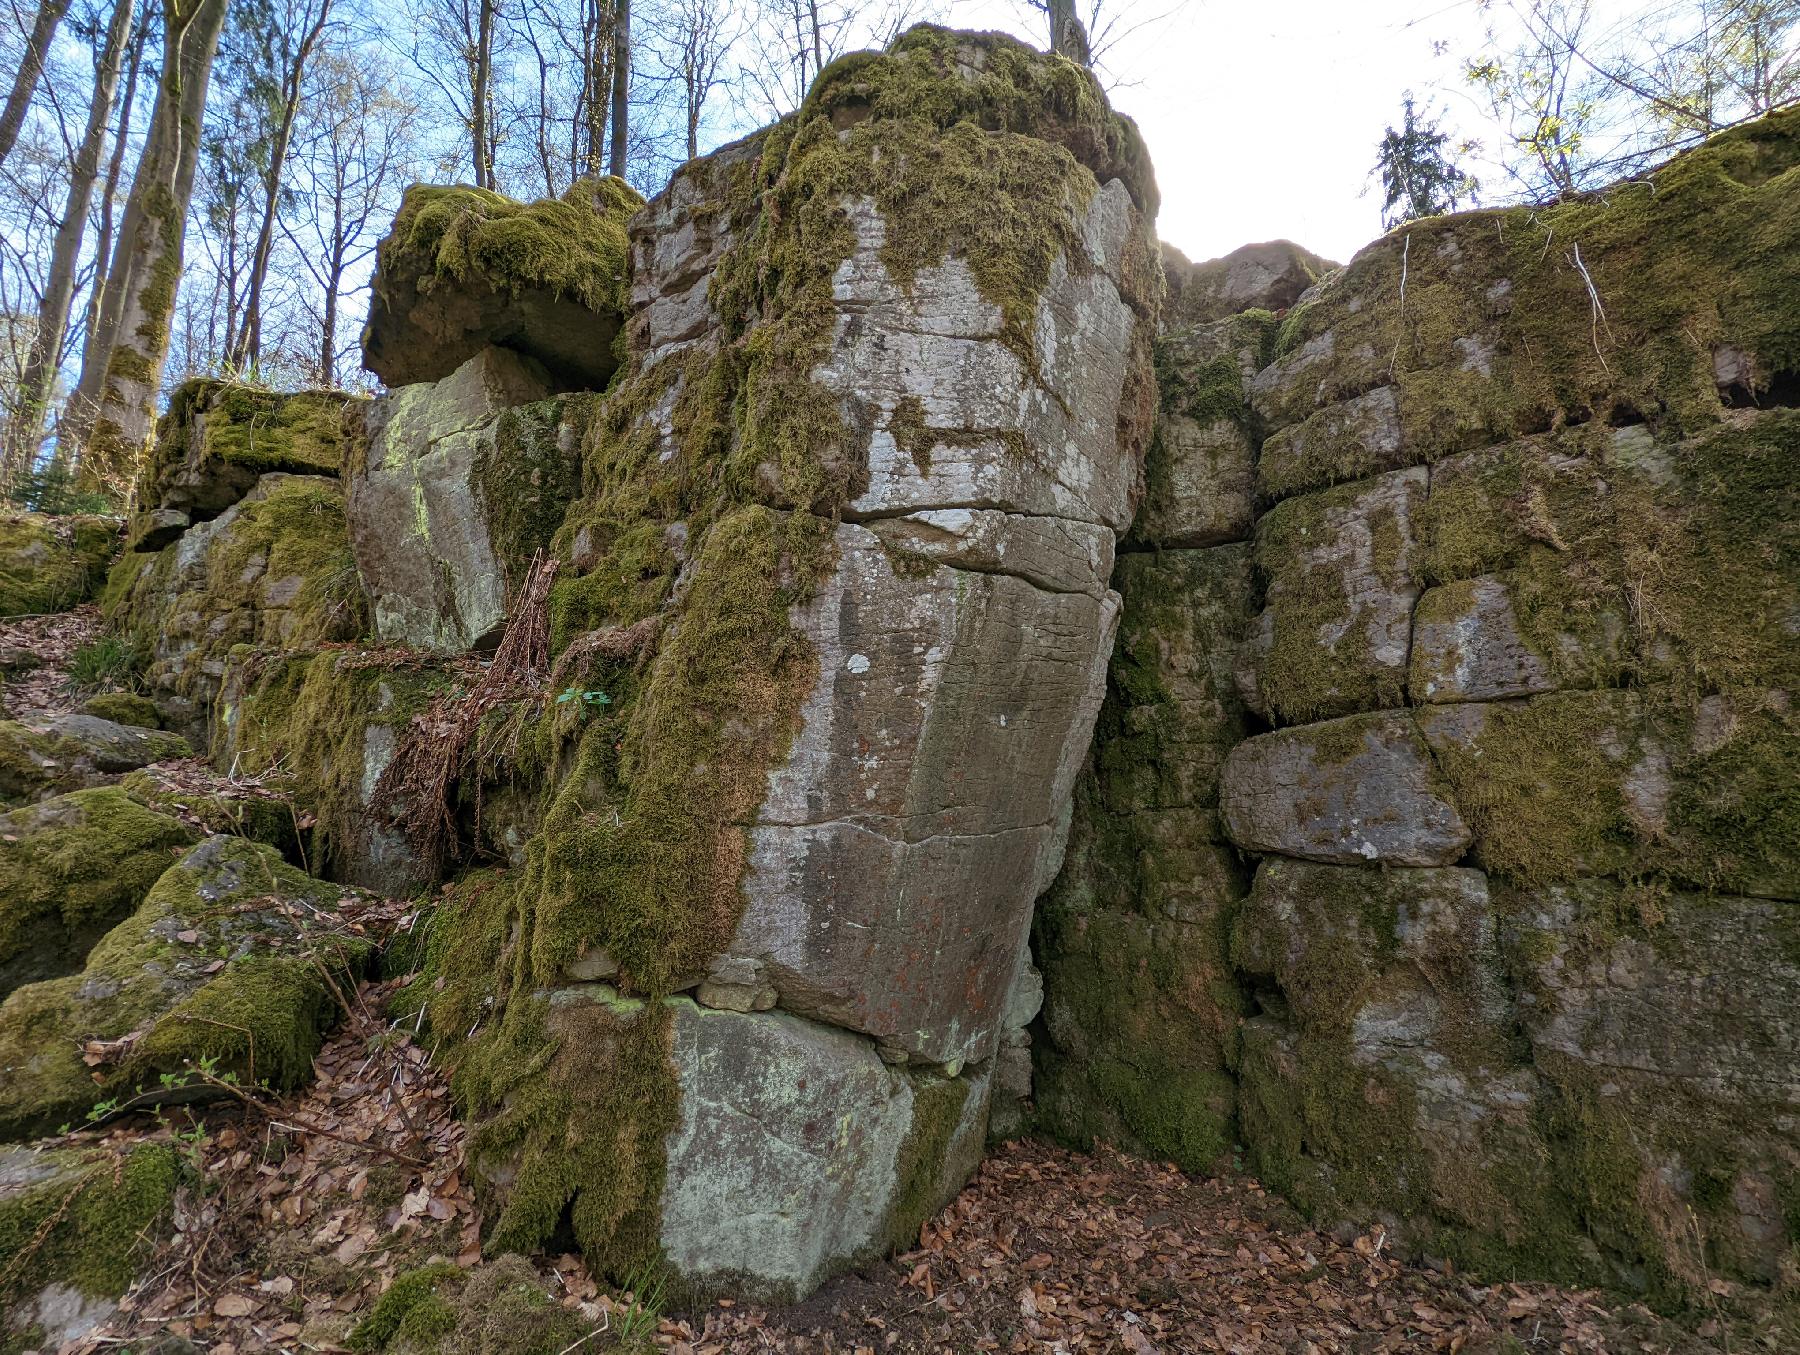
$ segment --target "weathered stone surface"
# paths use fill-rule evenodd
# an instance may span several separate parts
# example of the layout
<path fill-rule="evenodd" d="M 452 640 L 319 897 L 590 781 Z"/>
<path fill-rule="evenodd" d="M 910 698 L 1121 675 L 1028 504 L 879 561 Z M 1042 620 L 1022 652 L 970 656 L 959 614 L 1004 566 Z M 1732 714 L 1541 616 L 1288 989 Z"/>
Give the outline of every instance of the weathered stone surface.
<path fill-rule="evenodd" d="M 560 198 L 522 204 L 493 192 L 467 187 L 415 186 L 407 192 L 392 230 L 379 246 L 363 349 L 365 366 L 391 387 L 443 380 L 486 346 L 501 346 L 531 357 L 548 369 L 559 391 L 603 389 L 616 364 L 612 346 L 623 319 L 627 275 L 625 222 L 643 200 L 620 179 L 580 180 Z"/>
<path fill-rule="evenodd" d="M 139 475 L 135 499 L 141 510 L 129 523 L 128 545 L 134 551 L 156 551 L 171 543 L 192 523 L 213 519 L 254 489 L 262 475 L 273 472 L 336 477 L 344 457 L 346 421 L 357 418 L 368 398 L 331 390 L 282 392 L 208 378 L 185 382 L 172 393 L 168 410 L 159 421 L 153 451 Z"/>
<path fill-rule="evenodd" d="M 1246 702 L 1265 717 L 1285 724 L 1404 704 L 1414 605 L 1420 593 L 1414 576 L 1415 520 L 1426 497 L 1427 473 L 1419 467 L 1285 501 L 1260 519 L 1257 529 L 1256 563 L 1267 580 L 1266 606 L 1241 653 L 1237 682 Z"/>
<path fill-rule="evenodd" d="M 1233 660 L 1251 619 L 1253 588 L 1249 548 L 1238 544 L 1201 551 L 1163 551 L 1122 555 L 1114 578 L 1125 604 L 1109 675 L 1111 694 L 1098 734 L 1095 762 L 1104 807 L 1115 812 L 1204 808 L 1217 804 L 1217 775 L 1230 748 L 1250 732 L 1251 725 L 1233 680 Z"/>
<path fill-rule="evenodd" d="M 123 725 L 90 714 L 71 713 L 25 723 L 0 720 L 0 805 L 23 802 L 66 791 L 100 785 L 122 773 L 160 761 L 191 756 L 193 751 L 185 739 L 172 733 Z"/>
<path fill-rule="evenodd" d="M 144 680 L 167 725 L 199 745 L 210 741 L 212 711 L 232 648 L 243 644 L 269 649 L 304 649 L 323 642 L 353 639 L 363 633 L 366 603 L 359 584 L 345 529 L 343 491 L 335 479 L 277 473 L 263 475 L 252 490 L 214 519 L 196 525 L 159 553 L 128 553 L 114 566 L 102 598 L 107 618 L 149 658 Z"/>
<path fill-rule="evenodd" d="M 675 998 L 672 1055 L 681 1089 L 681 1120 L 667 1143 L 668 1169 L 659 1230 L 664 1254 L 685 1287 L 793 1299 L 848 1266 L 915 1238 L 923 1219 L 959 1189 L 978 1161 L 986 1139 L 988 1070 L 952 1077 L 907 1073 L 885 1065 L 867 1039 L 777 1012 L 755 1015 L 708 1010 Z"/>
<path fill-rule="evenodd" d="M 1406 466 L 1413 458 L 1405 447 L 1395 389 L 1384 386 L 1314 413 L 1304 422 L 1277 430 L 1264 441 L 1257 461 L 1257 487 L 1264 496 L 1277 497 L 1339 481 L 1359 479 L 1379 472 Z"/>
<path fill-rule="evenodd" d="M 1572 1106 L 1591 1173 L 1576 1178 L 1589 1208 L 1643 1249 L 1652 1265 L 1689 1284 L 1703 1284 L 1711 1266 L 1764 1283 L 1775 1278 L 1794 1240 L 1778 1204 L 1800 1186 L 1800 1143 L 1791 1111 L 1800 1094 L 1800 1027 L 1792 997 L 1800 987 L 1800 919 L 1790 903 L 1677 893 L 1654 885 L 1589 881 L 1509 894 L 1502 938 L 1522 989 L 1518 1009 L 1536 1061 Z"/>
<path fill-rule="evenodd" d="M 576 429 L 564 424 L 564 402 L 550 399 L 550 381 L 540 365 L 505 349 L 487 347 L 438 383 L 399 387 L 374 405 L 368 416 L 366 457 L 349 478 L 347 508 L 351 542 L 364 586 L 372 599 L 377 634 L 388 642 L 448 651 L 493 644 L 504 625 L 509 589 L 519 587 L 533 551 L 546 545 L 577 483 Z"/>
<path fill-rule="evenodd" d="M 1164 306 L 1164 329 L 1221 319 L 1251 309 L 1278 311 L 1290 308 L 1321 275 L 1338 267 L 1289 240 L 1245 245 L 1220 258 L 1196 263 L 1190 262 L 1179 251 L 1165 243 L 1162 250 L 1167 290 Z"/>
<path fill-rule="evenodd" d="M 1272 334 L 1274 317 L 1261 312 L 1165 333 L 1157 342 L 1158 408 L 1155 432 L 1145 461 L 1145 495 L 1128 540 L 1165 547 L 1203 547 L 1247 539 L 1254 519 L 1255 453 L 1248 389 Z"/>
<path fill-rule="evenodd" d="M 0 511 L 0 617 L 29 615 L 68 610 L 90 597 L 103 577 L 107 559 L 118 545 L 118 520 L 90 515 L 50 516 L 34 513 Z"/>
<path fill-rule="evenodd" d="M 164 872 L 135 912 L 95 943 L 79 973 L 28 984 L 11 992 L 0 1009 L 0 1138 L 20 1138 L 78 1120 L 95 1101 L 121 1090 L 157 1099 L 194 1099 L 216 1093 L 183 1075 L 188 1062 L 210 1057 L 245 1083 L 290 1087 L 307 1077 L 323 1031 L 338 1014 L 333 989 L 353 980 L 372 952 L 369 943 L 343 925 L 336 911 L 344 889 L 300 874 L 266 846 L 218 834 L 205 839 Z M 83 1059 L 84 1044 L 100 1054 L 92 1068 Z M 176 1074 L 172 1086 L 158 1083 L 163 1072 Z"/>
<path fill-rule="evenodd" d="M 1611 611 L 1593 612 L 1579 629 L 1559 630 L 1553 658 L 1540 653 L 1521 632 L 1514 582 L 1504 577 L 1485 576 L 1428 590 L 1421 596 L 1413 622 L 1410 689 L 1415 699 L 1423 702 L 1482 701 L 1547 692 L 1560 686 L 1555 670 L 1603 679 L 1616 676 L 1622 668 L 1625 625 L 1623 616 Z"/>
<path fill-rule="evenodd" d="M 1224 766 L 1220 794 L 1221 809 L 1229 837 L 1244 849 L 1341 864 L 1376 862 L 1413 866 L 1449 865 L 1459 859 L 1472 836 L 1433 763 L 1430 751 L 1410 715 L 1382 714 L 1345 718 L 1254 737 L 1235 747 Z"/>
<path fill-rule="evenodd" d="M 0 816 L 0 999 L 22 984 L 77 971 L 95 941 L 133 910 L 170 863 L 171 852 L 192 844 L 195 834 L 177 819 L 141 806 L 117 788 L 98 788 L 60 796 Z"/>
<path fill-rule="evenodd" d="M 181 1170 L 175 1150 L 166 1144 L 143 1144 L 125 1153 L 89 1148 L 0 1150 L 0 1251 L 9 1261 L 0 1277 L 0 1341 L 7 1350 L 56 1349 L 64 1342 L 78 1342 L 117 1311 L 117 1302 L 134 1280 L 138 1263 L 150 1253 L 156 1231 L 173 1202 Z"/>
<path fill-rule="evenodd" d="M 300 651 L 279 655 L 240 650 L 226 667 L 216 708 L 211 756 L 217 766 L 235 766 L 250 776 L 272 772 L 293 782 L 297 803 L 316 818 L 306 854 L 315 869 L 336 880 L 394 896 L 407 896 L 431 883 L 431 870 L 411 848 L 403 825 L 414 808 L 398 791 L 377 795 L 404 731 L 447 683 L 440 670 L 411 663 L 390 668 L 356 665 L 339 652 Z"/>
<path fill-rule="evenodd" d="M 816 378 L 841 397 L 868 439 L 869 488 L 850 509 L 875 521 L 836 529 L 837 567 L 794 620 L 817 656 L 820 678 L 801 708 L 801 731 L 785 764 L 775 770 L 752 832 L 744 911 L 729 953 L 763 961 L 784 1008 L 849 1026 L 930 1063 L 988 1059 L 996 1050 L 1006 994 L 1025 943 L 1032 901 L 1052 880 L 1062 852 L 1070 794 L 1098 710 L 1119 603 L 1106 586 L 1113 537 L 1128 521 L 1133 459 L 1118 444 L 1137 321 L 1117 274 L 1136 219 L 1122 185 L 1097 193 L 1081 227 L 1096 271 L 1054 266 L 1037 308 L 1040 370 L 1035 380 L 1001 339 L 1002 313 L 979 294 L 967 265 L 953 257 L 901 289 L 882 263 L 885 224 L 871 202 L 851 204 L 858 248 L 837 271 L 835 296 L 845 315 Z M 921 457 L 899 445 L 892 412 L 907 400 L 921 410 L 924 440 L 951 429 Z"/>

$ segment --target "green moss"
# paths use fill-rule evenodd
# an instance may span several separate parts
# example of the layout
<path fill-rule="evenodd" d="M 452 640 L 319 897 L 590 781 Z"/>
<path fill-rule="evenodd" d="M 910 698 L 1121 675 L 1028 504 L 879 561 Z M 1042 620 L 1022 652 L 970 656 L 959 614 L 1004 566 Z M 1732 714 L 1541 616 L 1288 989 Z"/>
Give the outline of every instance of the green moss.
<path fill-rule="evenodd" d="M 117 1298 L 132 1284 L 138 1263 L 152 1250 L 154 1231 L 172 1205 L 180 1170 L 175 1152 L 166 1144 L 143 1144 L 123 1154 L 75 1149 L 33 1154 L 23 1149 L 0 1154 L 0 1255 L 8 1259 L 0 1268 L 9 1278 L 0 1289 L 0 1311 L 54 1283 L 67 1285 L 92 1298 Z"/>
<path fill-rule="evenodd" d="M 268 847 L 223 837 L 210 839 L 163 873 L 137 910 L 95 943 L 80 974 L 24 985 L 0 1004 L 0 1063 L 11 1075 L 0 1088 L 0 1135 L 43 1130 L 80 1118 L 98 1100 L 156 1090 L 162 1073 L 181 1075 L 204 1058 L 244 1082 L 289 1089 L 304 1080 L 339 1003 L 373 954 L 369 943 L 335 924 L 334 907 L 342 890 L 299 874 Z M 100 1069 L 89 1069 L 80 1055 L 85 1040 L 117 1041 L 128 1035 L 135 1037 Z"/>
<path fill-rule="evenodd" d="M 314 870 L 339 873 L 354 867 L 369 832 L 378 763 L 372 762 L 368 742 L 371 727 L 400 732 L 449 686 L 445 672 L 400 658 L 392 662 L 361 663 L 353 652 L 333 650 L 279 654 L 239 649 L 233 653 L 217 713 L 214 760 L 232 762 L 251 775 L 279 769 L 289 779 L 296 807 L 316 819 L 307 853 Z"/>
<path fill-rule="evenodd" d="M 1266 580 L 1272 631 L 1269 646 L 1257 656 L 1256 684 L 1263 704 L 1282 722 L 1297 723 L 1406 704 L 1407 669 L 1377 650 L 1394 645 L 1389 632 L 1410 605 L 1411 516 L 1426 497 L 1422 483 L 1373 481 L 1340 486 L 1280 502 L 1257 522 L 1255 560 Z"/>
<path fill-rule="evenodd" d="M 383 242 L 380 266 L 384 271 L 418 276 L 422 292 L 438 280 L 463 283 L 476 276 L 513 293 L 537 287 L 578 301 L 591 310 L 620 312 L 626 309 L 628 247 L 624 224 L 644 201 L 619 178 L 577 181 L 561 198 L 523 204 L 494 192 L 465 186 L 441 187 L 418 184 L 406 191 L 389 238 Z"/>
<path fill-rule="evenodd" d="M 168 867 L 175 851 L 192 843 L 195 834 L 178 821 L 137 804 L 121 790 L 111 787 L 81 791 L 13 811 L 0 818 L 0 997 L 26 982 L 79 970 L 88 950 L 104 933 L 129 913 Z"/>
<path fill-rule="evenodd" d="M 970 1089 L 969 1078 L 925 1074 L 914 1078 L 911 1125 L 896 1157 L 897 1184 L 892 1196 L 882 1242 L 883 1251 L 904 1251 L 917 1244 L 921 1225 L 935 1214 L 943 1202 L 946 1170 L 953 1162 L 953 1149 L 958 1129 L 963 1125 Z"/>
<path fill-rule="evenodd" d="M 162 721 L 153 702 L 140 694 L 127 692 L 105 692 L 87 699 L 80 707 L 81 713 L 126 725 L 149 729 L 159 729 Z"/>
<path fill-rule="evenodd" d="M 375 1308 L 351 1330 L 346 1343 L 356 1351 L 383 1351 L 397 1341 L 413 1342 L 428 1341 L 453 1329 L 455 1312 L 441 1295 L 443 1290 L 460 1288 L 461 1274 L 456 1266 L 439 1262 L 398 1275 L 377 1302 Z"/>
<path fill-rule="evenodd" d="M 118 783 L 119 789 L 139 804 L 175 817 L 205 833 L 225 833 L 273 846 L 294 864 L 302 861 L 296 824 L 298 813 L 288 797 L 267 787 L 236 787 L 221 782 L 205 788 L 188 785 L 154 765 L 125 774 Z"/>
<path fill-rule="evenodd" d="M 1714 351 L 1729 346 L 1747 357 L 1753 388 L 1800 369 L 1800 346 L 1789 317 L 1800 290 L 1800 265 L 1783 245 L 1800 213 L 1800 186 L 1791 170 L 1800 154 L 1800 117 L 1790 109 L 1720 135 L 1637 180 L 1549 207 L 1518 207 L 1433 219 L 1395 231 L 1323 281 L 1314 300 L 1291 311 L 1276 345 L 1280 356 L 1330 331 L 1336 356 L 1321 384 L 1308 375 L 1271 394 L 1270 411 L 1280 425 L 1295 422 L 1319 399 L 1343 399 L 1383 384 L 1396 388 L 1407 462 L 1420 463 L 1462 449 L 1575 423 L 1646 419 L 1665 437 L 1696 434 L 1721 416 L 1722 404 L 1713 368 Z M 1335 458 L 1357 454 L 1347 440 L 1269 490 L 1284 493 L 1346 476 Z M 1589 279 L 1605 313 L 1601 321 L 1589 291 Z"/>
<path fill-rule="evenodd" d="M 579 449 L 597 409 L 599 396 L 586 394 L 504 409 L 496 420 L 491 439 L 483 441 L 471 471 L 484 522 L 509 595 L 521 586 L 535 552 L 548 549 L 579 487 Z"/>
<path fill-rule="evenodd" d="M 118 525 L 115 519 L 86 516 L 49 516 L 30 513 L 0 512 L 0 617 L 65 611 L 90 598 L 104 577 L 106 563 L 118 544 Z"/>

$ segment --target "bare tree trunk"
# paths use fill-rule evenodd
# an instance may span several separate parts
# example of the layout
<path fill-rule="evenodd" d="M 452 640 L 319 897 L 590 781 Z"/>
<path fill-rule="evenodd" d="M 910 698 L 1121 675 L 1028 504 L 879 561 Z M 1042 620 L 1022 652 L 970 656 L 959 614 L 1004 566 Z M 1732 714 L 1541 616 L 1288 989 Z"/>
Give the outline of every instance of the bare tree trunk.
<path fill-rule="evenodd" d="M 631 49 L 630 24 L 630 0 L 614 0 L 611 112 L 611 140 L 608 173 L 621 178 L 625 178 L 627 153 L 629 73 Z"/>
<path fill-rule="evenodd" d="M 0 113 L 0 162 L 4 162 L 16 141 L 43 70 L 44 60 L 57 29 L 69 6 L 70 0 L 39 0 L 35 20 L 4 108 Z"/>
<path fill-rule="evenodd" d="M 1091 58 L 1088 36 L 1077 14 L 1075 0 L 1045 0 L 1044 6 L 1050 19 L 1051 51 L 1083 66 L 1091 65 Z"/>
<path fill-rule="evenodd" d="M 262 218 L 251 262 L 251 271 L 238 336 L 227 355 L 228 365 L 241 370 L 254 365 L 260 358 L 262 314 L 262 295 L 272 249 L 282 178 L 301 101 L 307 65 L 330 17 L 333 0 L 321 0 L 317 17 L 303 37 L 283 77 L 283 104 L 268 163 L 262 174 L 264 193 Z"/>
<path fill-rule="evenodd" d="M 164 0 L 164 54 L 157 99 L 108 274 L 106 292 L 64 431 L 76 450 L 84 484 L 114 490 L 125 484 L 153 430 L 156 397 L 167 353 L 207 89 L 229 0 L 189 0 L 185 14 L 179 0 Z"/>
<path fill-rule="evenodd" d="M 823 68 L 823 46 L 818 4 L 816 0 L 808 0 L 813 61 L 813 75 L 815 80 Z"/>
<path fill-rule="evenodd" d="M 40 444 L 71 312 L 79 256 L 125 55 L 133 30 L 134 0 L 118 0 L 98 63 L 87 123 L 70 171 L 70 184 L 54 243 L 37 328 L 23 373 L 20 402 L 7 441 L 5 464 L 9 471 L 28 470 Z"/>
<path fill-rule="evenodd" d="M 478 25 L 471 90 L 471 132 L 476 187 L 493 189 L 493 162 L 489 121 L 489 92 L 492 76 L 492 60 L 494 0 L 478 0 Z"/>
<path fill-rule="evenodd" d="M 583 14 L 585 57 L 582 99 L 586 138 L 580 174 L 599 175 L 605 163 L 604 152 L 607 142 L 607 120 L 611 91 L 611 73 L 609 55 L 612 49 L 612 28 L 608 0 L 584 0 Z"/>

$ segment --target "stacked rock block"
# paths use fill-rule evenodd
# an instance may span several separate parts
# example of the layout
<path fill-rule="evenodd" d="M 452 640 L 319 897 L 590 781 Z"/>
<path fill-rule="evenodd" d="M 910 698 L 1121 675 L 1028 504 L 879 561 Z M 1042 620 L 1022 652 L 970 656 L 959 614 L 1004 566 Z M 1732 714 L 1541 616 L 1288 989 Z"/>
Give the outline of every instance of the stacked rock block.
<path fill-rule="evenodd" d="M 1278 319 L 1270 308 L 1296 299 L 1323 265 L 1294 246 L 1254 246 L 1198 267 L 1164 247 L 1168 294 L 1155 355 L 1160 400 L 1146 466 L 1146 494 L 1113 574 L 1124 608 L 1089 770 L 1079 783 L 1068 861 L 1038 910 L 1033 948 L 1045 978 L 1044 1039 L 1036 1049 L 1038 1123 L 1081 1143 L 1102 1137 L 1203 1171 L 1234 1142 L 1236 1054 L 1244 1001 L 1229 960 L 1229 926 L 1250 877 L 1218 821 L 1218 778 L 1227 753 L 1257 727 L 1235 687 L 1233 665 L 1255 610 L 1250 537 L 1255 519 L 1255 446 L 1249 382 L 1265 364 Z"/>
<path fill-rule="evenodd" d="M 1115 545 L 1131 518 L 1154 394 L 1150 350 L 1161 283 L 1150 226 L 1157 200 L 1140 141 L 1084 70 L 1006 39 L 919 27 L 884 53 L 855 54 L 826 70 L 798 117 L 686 166 L 631 223 L 626 359 L 579 441 L 580 488 L 553 540 L 559 571 L 547 608 L 556 700 L 521 706 L 503 741 L 538 795 L 509 868 L 464 872 L 437 918 L 420 995 L 472 1130 L 496 1250 L 542 1248 L 569 1231 L 598 1266 L 625 1275 L 657 1254 L 685 1290 L 799 1295 L 836 1270 L 910 1240 L 978 1160 L 996 1081 L 1024 1092 L 1023 1029 L 1036 1007 L 1026 944 L 1033 904 L 1061 863 L 1072 786 L 1087 751 L 1120 604 L 1109 586 Z M 380 474 L 373 445 L 351 514 Z"/>
<path fill-rule="evenodd" d="M 1251 383 L 1259 432 L 1254 564 L 1263 604 L 1239 657 L 1239 689 L 1266 731 L 1231 751 L 1219 791 L 1225 832 L 1257 865 L 1231 941 L 1255 1011 L 1242 1030 L 1239 1121 L 1258 1168 L 1270 1182 L 1330 1215 L 1382 1214 L 1426 1250 L 1488 1265 L 1699 1293 L 1711 1275 L 1770 1282 L 1792 1261 L 1800 1209 L 1800 1027 L 1793 1016 L 1800 989 L 1800 734 L 1792 707 L 1800 610 L 1800 416 L 1788 407 L 1800 358 L 1791 319 L 1800 295 L 1800 119 L 1788 114 L 1727 135 L 1633 183 L 1569 204 L 1421 221 L 1389 235 L 1309 293 L 1282 322 L 1271 362 Z"/>

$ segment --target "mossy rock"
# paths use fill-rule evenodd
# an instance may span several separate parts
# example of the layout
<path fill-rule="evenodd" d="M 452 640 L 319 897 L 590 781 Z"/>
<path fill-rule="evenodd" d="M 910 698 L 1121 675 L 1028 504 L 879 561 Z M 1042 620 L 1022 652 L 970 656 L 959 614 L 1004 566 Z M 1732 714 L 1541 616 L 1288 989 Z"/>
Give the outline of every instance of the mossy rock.
<path fill-rule="evenodd" d="M 178 819 L 201 835 L 228 834 L 275 847 L 291 864 L 307 865 L 298 811 L 290 794 L 280 790 L 227 782 L 223 777 L 195 786 L 190 776 L 170 774 L 170 770 L 154 765 L 124 774 L 117 787 L 140 805 Z"/>
<path fill-rule="evenodd" d="M 0 511 L 0 618 L 66 611 L 93 596 L 104 576 L 106 563 L 118 545 L 118 520 L 93 516 L 56 517 L 38 514 Z"/>
<path fill-rule="evenodd" d="M 1310 287 L 1339 266 L 1288 240 L 1245 245 L 1222 257 L 1195 263 L 1166 242 L 1162 247 L 1163 268 L 1168 284 L 1163 319 L 1164 331 L 1222 320 L 1249 311 L 1282 312 L 1293 306 Z"/>
<path fill-rule="evenodd" d="M 353 1328 L 346 1341 L 352 1350 L 407 1355 L 558 1355 L 591 1333 L 591 1326 L 577 1313 L 560 1305 L 529 1262 L 515 1254 L 506 1254 L 468 1271 L 444 1263 L 429 1265 L 399 1275 L 377 1301 L 373 1311 Z"/>
<path fill-rule="evenodd" d="M 7 1258 L 0 1290 L 0 1349 L 11 1355 L 55 1334 L 42 1325 L 49 1306 L 65 1319 L 72 1306 L 83 1320 L 97 1321 L 112 1311 L 112 1301 L 123 1295 L 154 1244 L 155 1231 L 171 1207 L 181 1171 L 176 1153 L 167 1144 L 147 1143 L 123 1152 L 93 1147 L 0 1150 L 0 1255 Z"/>
<path fill-rule="evenodd" d="M 0 721 L 0 806 L 36 799 L 51 794 L 104 784 L 120 774 L 157 762 L 192 756 L 193 750 L 186 740 L 173 733 L 120 724 L 88 713 L 62 715 L 29 725 L 14 721 Z"/>
<path fill-rule="evenodd" d="M 1276 342 L 1276 362 L 1255 383 L 1258 412 L 1273 430 L 1310 425 L 1295 456 L 1265 454 L 1260 470 L 1264 492 L 1281 495 L 1579 422 L 1648 423 L 1664 440 L 1701 433 L 1730 407 L 1757 404 L 1800 372 L 1800 348 L 1790 318 L 1800 287 L 1800 185 L 1790 171 L 1800 160 L 1800 113 L 1788 109 L 1726 131 L 1635 180 L 1555 204 L 1478 211 L 1408 223 L 1361 252 L 1289 312 Z M 1332 430 L 1345 403 L 1379 389 L 1392 407 L 1392 437 L 1375 446 L 1353 424 Z"/>
<path fill-rule="evenodd" d="M 15 810 L 0 817 L 0 999 L 22 984 L 79 971 L 93 943 L 131 912 L 170 865 L 174 854 L 193 843 L 197 834 L 177 820 L 136 803 L 124 790 L 110 787 L 78 791 Z"/>
<path fill-rule="evenodd" d="M 331 390 L 281 392 L 208 377 L 183 382 L 171 395 L 168 410 L 159 421 L 155 443 L 138 479 L 136 498 L 142 512 L 182 515 L 185 524 L 213 519 L 253 489 L 261 475 L 274 471 L 315 476 L 337 476 L 344 456 L 347 421 L 358 418 L 368 398 Z M 135 550 L 160 549 L 168 532 L 134 526 Z"/>
<path fill-rule="evenodd" d="M 392 663 L 359 662 L 356 653 L 335 649 L 281 653 L 242 647 L 229 655 L 214 716 L 213 764 L 238 767 L 251 776 L 271 774 L 299 813 L 315 820 L 303 845 L 305 858 L 322 875 L 401 897 L 429 884 L 440 863 L 422 862 L 412 851 L 403 825 L 411 808 L 393 791 L 384 791 L 382 779 L 412 721 L 456 688 L 451 669 L 407 655 Z"/>
<path fill-rule="evenodd" d="M 243 1083 L 290 1089 L 305 1080 L 325 1032 L 338 1015 L 338 997 L 372 959 L 372 946 L 344 925 L 335 910 L 344 890 L 298 873 L 269 847 L 222 835 L 207 838 L 162 874 L 136 912 L 97 941 L 80 973 L 19 987 L 0 1008 L 0 1138 L 14 1138 L 78 1121 L 98 1102 L 139 1109 L 167 1100 L 207 1099 L 220 1091 L 191 1073 L 198 1066 Z M 91 1068 L 83 1058 L 84 1047 L 97 1061 Z"/>
<path fill-rule="evenodd" d="M 525 204 L 491 191 L 465 186 L 413 186 L 405 194 L 391 230 L 378 249 L 370 312 L 363 339 L 365 365 L 390 386 L 441 380 L 486 345 L 512 348 L 543 363 L 563 390 L 603 390 L 618 361 L 613 349 L 628 303 L 628 250 L 624 225 L 644 200 L 619 178 L 579 179 L 562 197 Z"/>
<path fill-rule="evenodd" d="M 239 644 L 298 650 L 360 637 L 367 628 L 368 608 L 349 543 L 343 491 L 335 479 L 277 473 L 264 474 L 250 492 L 216 518 L 193 527 L 178 542 L 155 553 L 126 553 L 113 568 L 101 599 L 105 615 L 123 637 L 150 658 L 144 680 L 169 724 L 202 743 L 211 737 L 211 712 L 231 650 Z"/>
<path fill-rule="evenodd" d="M 154 730 L 162 728 L 161 717 L 153 701 L 141 694 L 129 692 L 103 692 L 84 700 L 79 709 L 81 713 L 123 725 Z"/>

